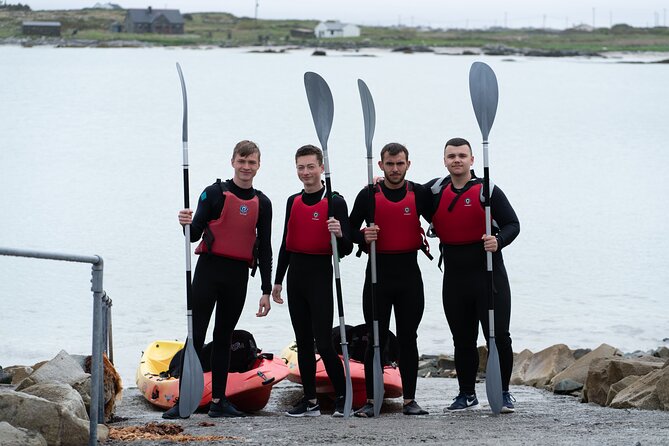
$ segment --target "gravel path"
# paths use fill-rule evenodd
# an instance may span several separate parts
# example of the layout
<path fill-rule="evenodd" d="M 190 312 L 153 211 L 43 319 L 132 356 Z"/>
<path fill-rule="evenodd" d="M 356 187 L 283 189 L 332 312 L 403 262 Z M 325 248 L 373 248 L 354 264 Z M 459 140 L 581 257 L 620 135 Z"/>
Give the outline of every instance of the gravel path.
<path fill-rule="evenodd" d="M 288 418 L 282 414 L 301 394 L 301 387 L 285 380 L 275 387 L 267 407 L 257 414 L 241 419 L 211 419 L 204 413 L 197 413 L 186 420 L 168 421 L 184 428 L 184 434 L 196 437 L 205 436 L 221 436 L 229 438 L 222 440 L 199 440 L 193 437 L 186 443 L 171 439 L 130 441 L 108 440 L 105 445 L 161 446 L 181 444 L 204 445 L 225 445 L 229 444 L 262 445 L 276 444 L 287 445 L 400 445 L 419 444 L 423 445 L 464 444 L 489 445 L 507 444 L 522 445 L 669 445 L 669 412 L 609 409 L 591 404 L 580 404 L 577 398 L 557 395 L 530 387 L 520 386 L 512 387 L 511 391 L 517 400 L 515 413 L 493 417 L 485 401 L 485 384 L 477 384 L 481 409 L 455 413 L 444 413 L 443 409 L 457 393 L 457 379 L 418 378 L 417 400 L 431 415 L 416 417 L 405 416 L 401 412 L 401 399 L 385 400 L 379 419 L 331 418 L 332 404 L 328 401 L 321 401 L 322 416 L 314 418 Z M 126 419 L 109 425 L 113 429 L 163 422 L 160 411 L 147 403 L 136 388 L 125 389 L 122 402 L 117 406 L 116 416 Z"/>

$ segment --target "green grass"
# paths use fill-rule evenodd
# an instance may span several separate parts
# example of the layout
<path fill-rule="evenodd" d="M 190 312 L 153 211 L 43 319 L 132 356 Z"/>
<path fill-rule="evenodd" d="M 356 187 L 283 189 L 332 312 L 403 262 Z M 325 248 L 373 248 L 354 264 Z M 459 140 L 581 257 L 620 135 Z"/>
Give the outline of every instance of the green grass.
<path fill-rule="evenodd" d="M 485 30 L 435 30 L 423 32 L 413 28 L 361 27 L 361 37 L 340 39 L 292 38 L 290 31 L 297 28 L 313 29 L 318 22 L 314 20 L 256 20 L 244 17 L 236 17 L 227 13 L 194 13 L 184 14 L 186 34 L 180 35 L 111 33 L 110 27 L 113 22 L 124 23 L 125 11 L 84 9 L 61 11 L 12 11 L 0 10 L 0 38 L 22 38 L 21 22 L 25 20 L 40 21 L 60 21 L 62 25 L 62 35 L 64 39 L 86 39 L 103 41 L 116 40 L 133 40 L 158 45 L 210 45 L 233 46 L 268 45 L 299 45 L 324 48 L 361 47 L 395 48 L 408 46 L 447 47 L 482 47 L 486 45 L 503 45 L 508 47 L 547 50 L 574 50 L 586 52 L 621 51 L 669 51 L 669 28 L 635 28 L 624 25 L 598 29 L 592 32 L 505 29 Z"/>

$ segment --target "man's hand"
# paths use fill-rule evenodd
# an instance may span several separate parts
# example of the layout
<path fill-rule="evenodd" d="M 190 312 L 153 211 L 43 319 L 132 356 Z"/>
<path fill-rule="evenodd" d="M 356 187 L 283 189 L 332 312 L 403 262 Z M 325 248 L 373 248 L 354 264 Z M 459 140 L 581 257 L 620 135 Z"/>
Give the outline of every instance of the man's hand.
<path fill-rule="evenodd" d="M 371 225 L 373 226 L 366 227 L 363 229 L 365 242 L 369 245 L 372 241 L 376 241 L 378 238 L 378 233 L 381 229 L 375 224 Z"/>
<path fill-rule="evenodd" d="M 259 305 L 259 309 L 257 313 L 256 314 L 257 317 L 266 317 L 269 312 L 271 308 L 269 297 L 270 297 L 269 294 L 265 294 L 260 298 Z"/>
<path fill-rule="evenodd" d="M 278 284 L 273 285 L 272 293 L 272 297 L 275 303 L 282 304 L 284 302 L 281 296 L 282 289 L 282 285 Z"/>
<path fill-rule="evenodd" d="M 334 233 L 334 234 L 337 238 L 341 238 L 343 234 L 342 235 L 341 225 L 339 221 L 333 217 L 328 218 L 328 228 L 329 232 Z"/>
<path fill-rule="evenodd" d="M 178 217 L 179 223 L 183 226 L 192 224 L 192 219 L 193 211 L 189 209 L 184 209 L 180 211 L 179 210 Z"/>
<path fill-rule="evenodd" d="M 483 234 L 482 239 L 484 242 L 484 250 L 488 252 L 496 252 L 498 249 L 498 242 L 496 237 L 491 235 L 490 236 Z"/>

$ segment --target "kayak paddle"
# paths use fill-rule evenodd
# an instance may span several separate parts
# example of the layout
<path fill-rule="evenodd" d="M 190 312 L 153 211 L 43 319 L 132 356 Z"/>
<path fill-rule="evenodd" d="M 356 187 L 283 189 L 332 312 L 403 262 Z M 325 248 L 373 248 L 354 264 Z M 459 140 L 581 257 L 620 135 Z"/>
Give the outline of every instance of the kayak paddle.
<path fill-rule="evenodd" d="M 334 108 L 332 95 L 329 86 L 321 76 L 313 72 L 305 72 L 304 77 L 304 82 L 309 105 L 318 138 L 321 144 L 323 152 L 327 200 L 328 200 L 328 217 L 334 217 L 334 211 L 332 203 L 332 194 L 327 143 L 333 120 Z M 344 363 L 346 379 L 346 391 L 344 409 L 344 417 L 348 418 L 351 412 L 353 395 L 349 361 L 348 344 L 346 338 L 346 333 L 344 317 L 344 312 L 336 236 L 331 232 L 331 241 L 337 300 L 342 351 L 344 358 Z"/>
<path fill-rule="evenodd" d="M 470 68 L 469 79 L 470 96 L 474 110 L 483 139 L 484 173 L 483 189 L 486 225 L 486 235 L 491 235 L 490 183 L 488 149 L 488 136 L 494 121 L 498 103 L 498 86 L 496 77 L 493 71 L 487 64 L 480 62 L 474 62 Z M 487 284 L 489 296 L 489 338 L 488 343 L 489 351 L 486 372 L 486 393 L 493 414 L 498 416 L 503 405 L 503 394 L 499 356 L 495 342 L 494 321 L 493 265 L 491 252 L 486 252 L 487 278 Z"/>
<path fill-rule="evenodd" d="M 384 395 L 383 370 L 381 364 L 381 357 L 379 341 L 378 311 L 376 299 L 377 276 L 376 265 L 376 244 L 374 240 L 370 244 L 369 258 L 370 258 L 371 275 L 370 294 L 372 303 L 373 325 L 373 343 L 374 355 L 373 360 L 374 416 L 379 417 Z M 366 151 L 367 151 L 368 187 L 369 191 L 369 210 L 368 227 L 374 226 L 375 204 L 372 161 L 372 143 L 375 127 L 375 107 L 371 93 L 363 80 L 358 79 L 358 87 L 362 105 L 364 122 Z"/>
<path fill-rule="evenodd" d="M 186 281 L 187 318 L 188 330 L 188 335 L 184 349 L 182 370 L 180 378 L 179 409 L 179 415 L 183 418 L 189 417 L 198 407 L 204 391 L 204 380 L 202 367 L 193 343 L 192 306 L 191 295 L 192 288 L 191 281 L 191 266 L 190 225 L 185 225 Z M 178 62 L 176 66 L 180 79 L 183 98 L 183 126 L 182 130 L 183 154 L 184 209 L 189 209 L 189 187 L 188 138 L 187 95 L 183 73 Z"/>

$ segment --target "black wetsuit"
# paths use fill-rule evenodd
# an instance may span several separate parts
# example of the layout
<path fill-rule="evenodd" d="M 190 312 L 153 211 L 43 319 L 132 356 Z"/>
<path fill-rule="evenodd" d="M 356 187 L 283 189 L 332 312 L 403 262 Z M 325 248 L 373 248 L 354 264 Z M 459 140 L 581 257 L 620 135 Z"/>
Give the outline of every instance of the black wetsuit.
<path fill-rule="evenodd" d="M 489 293 L 487 283 L 486 253 L 482 241 L 472 244 L 454 245 L 439 244 L 444 263 L 444 271 L 442 295 L 444 311 L 454 340 L 456 370 L 461 392 L 469 394 L 475 393 L 475 382 L 479 364 L 477 341 L 480 323 L 487 342 L 489 335 Z M 501 250 L 515 239 L 519 233 L 520 225 L 516 214 L 502 190 L 495 185 L 491 197 L 492 235 L 496 235 L 498 242 L 498 250 L 492 254 L 493 264 L 493 284 L 495 319 L 495 342 L 499 356 L 503 390 L 507 392 L 513 365 L 513 354 L 509 330 L 511 309 L 511 296 L 508 278 L 504 264 Z M 440 195 L 433 200 L 435 212 L 439 204 Z M 424 185 L 429 188 L 439 179 L 435 179 Z M 464 190 L 452 188 L 456 194 Z M 472 181 L 480 181 L 474 177 Z"/>
<path fill-rule="evenodd" d="M 415 398 L 418 362 L 417 331 L 424 309 L 424 293 L 422 277 L 417 261 L 417 250 L 408 253 L 391 254 L 377 253 L 377 285 L 375 299 L 378 310 L 379 340 L 380 350 L 384 351 L 388 338 L 391 310 L 394 309 L 399 347 L 399 364 L 404 398 L 410 400 Z M 351 230 L 353 240 L 367 251 L 367 246 L 361 226 L 368 223 L 369 211 L 369 194 L 367 186 L 357 196 L 350 218 Z M 371 265 L 368 260 L 363 293 L 363 312 L 368 331 L 368 339 L 373 340 L 373 317 L 371 293 Z M 428 219 L 432 204 L 430 191 L 419 184 L 412 183 L 418 214 Z M 369 341 L 365 356 L 365 376 L 367 399 L 373 399 L 373 343 Z M 406 196 L 407 188 L 389 189 L 381 183 L 381 191 L 387 199 L 393 202 L 399 202 Z M 383 237 L 383 229 L 380 225 L 379 238 Z"/>
<path fill-rule="evenodd" d="M 314 346 L 314 340 L 337 396 L 345 396 L 345 375 L 341 361 L 334 347 L 332 338 L 333 304 L 332 278 L 333 274 L 332 256 L 328 255 L 291 252 L 286 249 L 286 242 L 288 223 L 295 198 L 300 195 L 307 206 L 313 206 L 320 202 L 324 195 L 324 189 L 314 193 L 297 193 L 288 198 L 282 243 L 278 257 L 275 284 L 282 284 L 287 270 L 287 298 L 292 325 L 295 333 L 298 352 L 298 362 L 305 398 L 316 399 L 316 364 Z M 335 217 L 341 224 L 342 237 L 337 238 L 338 255 L 343 257 L 352 251 L 346 203 L 341 196 L 334 194 L 332 203 Z"/>
<path fill-rule="evenodd" d="M 230 358 L 231 337 L 243 309 L 246 296 L 249 271 L 249 265 L 246 261 L 233 259 L 211 254 L 200 254 L 193 276 L 192 289 L 193 344 L 199 356 L 204 344 L 206 333 L 213 310 L 216 303 L 215 323 L 213 333 L 213 347 L 211 355 L 212 377 L 212 398 L 221 398 L 225 396 Z M 258 250 L 257 259 L 262 281 L 262 294 L 271 294 L 272 253 L 270 245 L 272 209 L 270 200 L 263 194 L 252 188 L 243 189 L 234 184 L 233 180 L 227 180 L 224 184 L 226 189 L 241 199 L 250 200 L 257 194 L 259 201 L 259 212 L 256 227 L 258 242 Z M 214 183 L 203 191 L 198 201 L 198 205 L 191 226 L 191 241 L 195 242 L 199 240 L 208 222 L 219 219 L 225 202 L 225 198 L 218 183 Z"/>

